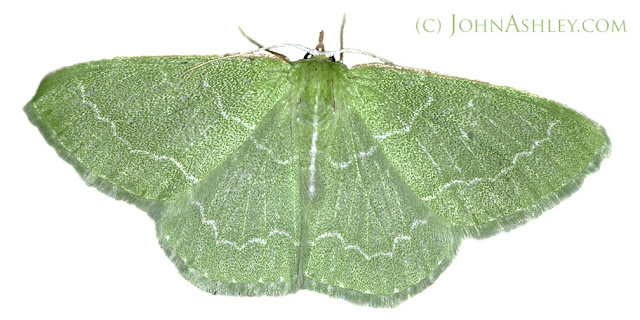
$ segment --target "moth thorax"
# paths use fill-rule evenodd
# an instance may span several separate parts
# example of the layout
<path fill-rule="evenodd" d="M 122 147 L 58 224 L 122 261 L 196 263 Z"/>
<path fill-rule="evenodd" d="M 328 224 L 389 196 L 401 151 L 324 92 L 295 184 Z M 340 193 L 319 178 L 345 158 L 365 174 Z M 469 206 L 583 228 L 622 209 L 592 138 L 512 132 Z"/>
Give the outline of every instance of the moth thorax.
<path fill-rule="evenodd" d="M 294 65 L 292 77 L 301 84 L 297 108 L 301 121 L 312 123 L 315 121 L 322 123 L 333 116 L 338 110 L 344 97 L 346 88 L 346 76 L 347 68 L 341 63 L 337 62 L 333 62 L 323 57 L 317 58 L 295 61 Z"/>

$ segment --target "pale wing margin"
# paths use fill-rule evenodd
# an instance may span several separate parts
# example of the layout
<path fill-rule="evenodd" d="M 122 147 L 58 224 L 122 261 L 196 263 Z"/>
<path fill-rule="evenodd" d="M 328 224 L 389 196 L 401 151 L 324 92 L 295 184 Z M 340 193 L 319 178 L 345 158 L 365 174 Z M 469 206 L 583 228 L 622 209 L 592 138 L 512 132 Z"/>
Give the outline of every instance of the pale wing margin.
<path fill-rule="evenodd" d="M 476 237 L 484 237 L 519 226 L 561 201 L 579 188 L 586 175 L 597 170 L 601 162 L 610 153 L 610 142 L 604 128 L 579 113 L 556 102 L 510 88 L 394 66 L 366 65 L 352 68 L 350 76 L 354 83 L 351 87 L 351 106 L 357 110 L 393 165 L 406 180 L 410 187 L 437 213 L 465 234 Z"/>
<path fill-rule="evenodd" d="M 214 56 L 169 56 L 154 57 L 119 58 L 79 64 L 53 72 L 43 79 L 34 97 L 24 108 L 26 114 L 61 157 L 74 166 L 86 183 L 113 197 L 131 202 L 151 213 L 157 200 L 173 198 L 203 178 L 245 141 L 265 115 L 282 97 L 288 86 L 285 75 L 290 65 L 285 61 L 264 57 L 238 57 L 221 59 L 197 68 L 190 72 L 184 72 L 197 65 L 218 58 Z"/>

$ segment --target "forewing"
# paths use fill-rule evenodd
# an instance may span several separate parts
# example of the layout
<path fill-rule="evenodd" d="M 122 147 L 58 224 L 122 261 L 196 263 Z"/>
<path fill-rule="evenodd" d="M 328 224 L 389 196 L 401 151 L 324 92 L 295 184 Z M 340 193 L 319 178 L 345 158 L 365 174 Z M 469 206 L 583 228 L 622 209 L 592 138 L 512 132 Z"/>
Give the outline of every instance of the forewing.
<path fill-rule="evenodd" d="M 582 115 L 558 103 L 509 88 L 415 70 L 375 65 L 352 68 L 350 76 L 354 84 L 351 88 L 351 104 L 361 116 L 392 165 L 415 193 L 429 208 L 467 234 L 478 237 L 486 236 L 521 224 L 555 204 L 578 188 L 587 174 L 596 170 L 600 162 L 609 153 L 609 140 L 603 128 Z"/>
<path fill-rule="evenodd" d="M 447 223 L 443 223 L 409 187 L 387 159 L 384 152 L 357 115 L 337 100 L 336 113 L 327 125 L 318 127 L 314 179 L 315 192 L 306 218 L 308 246 L 304 271 L 306 288 L 342 297 L 357 303 L 381 306 L 393 306 L 430 285 L 451 261 L 457 250 L 458 240 Z M 314 150 L 308 144 L 305 150 Z"/>
<path fill-rule="evenodd" d="M 160 243 L 185 277 L 199 287 L 208 292 L 241 295 L 282 294 L 298 290 L 298 279 L 301 199 L 300 194 L 299 160 L 292 131 L 291 109 L 283 103 L 267 115 L 262 123 L 245 142 L 212 172 L 201 179 L 201 182 L 170 203 L 163 212 L 157 226 Z"/>
<path fill-rule="evenodd" d="M 241 57 L 221 59 L 185 72 L 196 65 L 217 58 L 210 56 L 172 56 L 156 57 L 119 58 L 79 64 L 56 71 L 44 78 L 34 98 L 25 107 L 26 113 L 63 158 L 72 164 L 88 183 L 113 196 L 122 197 L 139 205 L 154 199 L 170 199 L 198 182 L 216 167 L 247 138 L 268 112 L 283 95 L 287 86 L 284 75 L 290 64 L 280 60 L 261 57 Z"/>

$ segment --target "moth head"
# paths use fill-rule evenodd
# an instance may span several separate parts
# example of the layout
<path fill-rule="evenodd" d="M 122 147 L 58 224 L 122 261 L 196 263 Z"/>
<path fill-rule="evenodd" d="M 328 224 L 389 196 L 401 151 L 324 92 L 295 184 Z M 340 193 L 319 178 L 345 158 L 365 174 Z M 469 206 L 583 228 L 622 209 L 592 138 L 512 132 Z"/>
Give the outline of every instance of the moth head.
<path fill-rule="evenodd" d="M 332 62 L 336 62 L 335 56 L 329 52 L 326 53 L 328 54 L 323 54 L 326 52 L 322 51 L 321 50 L 320 54 L 315 54 L 317 55 L 312 54 L 309 52 L 305 53 L 303 59 L 309 59 L 313 58 L 318 59 L 327 59 L 331 61 Z"/>
<path fill-rule="evenodd" d="M 319 56 L 328 57 L 329 61 L 336 62 L 335 56 L 334 56 L 332 52 L 329 52 L 325 51 L 324 42 L 323 44 L 324 36 L 324 32 L 322 29 L 319 33 L 319 40 L 314 52 L 316 52 L 315 56 Z M 305 56 L 304 54 L 304 59 L 309 59 L 309 58 L 314 56 L 315 55 L 310 52 L 306 52 Z"/>

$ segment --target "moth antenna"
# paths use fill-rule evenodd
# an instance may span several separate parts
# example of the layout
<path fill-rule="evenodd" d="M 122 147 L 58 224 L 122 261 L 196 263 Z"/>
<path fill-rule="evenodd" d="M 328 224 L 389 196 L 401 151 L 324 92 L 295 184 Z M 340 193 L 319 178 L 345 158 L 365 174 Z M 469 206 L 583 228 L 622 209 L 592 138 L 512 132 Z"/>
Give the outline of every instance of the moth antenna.
<path fill-rule="evenodd" d="M 189 73 L 205 65 L 221 60 L 223 60 L 240 56 L 252 54 L 260 51 L 264 49 L 257 49 L 248 52 L 235 54 L 227 55 L 219 57 L 216 57 L 198 64 L 188 69 L 181 74 L 180 77 L 183 77 Z"/>
<path fill-rule="evenodd" d="M 203 66 L 217 61 L 235 57 L 244 55 L 251 54 L 258 52 L 262 50 L 270 53 L 281 58 L 286 61 L 290 62 L 288 58 L 284 55 L 277 52 L 271 50 L 271 48 L 278 47 L 284 47 L 288 46 L 287 44 L 268 47 L 262 45 L 250 37 L 245 33 L 241 27 L 238 27 L 239 30 L 244 37 L 252 43 L 258 47 L 258 49 L 243 53 L 236 54 L 219 57 L 200 63 L 189 69 L 183 72 L 180 76 L 183 77 L 187 74 Z M 306 51 L 309 52 L 308 48 Z M 306 48 L 301 49 L 305 50 Z"/>
<path fill-rule="evenodd" d="M 344 49 L 344 28 L 346 21 L 346 13 L 343 13 L 342 21 L 340 31 L 340 50 Z M 345 52 L 340 52 L 340 56 L 339 61 L 341 62 L 343 61 L 344 53 Z"/>
<path fill-rule="evenodd" d="M 246 34 L 240 26 L 238 26 L 238 28 L 241 34 L 249 41 L 253 44 L 257 46 L 257 47 L 266 51 L 285 60 L 285 61 L 289 61 L 287 57 L 284 55 L 280 53 L 271 50 L 265 47 Z"/>
<path fill-rule="evenodd" d="M 355 49 L 345 48 L 332 52 L 335 53 L 344 53 L 342 52 L 353 53 L 368 56 L 373 58 L 379 60 L 385 64 L 390 65 L 395 65 L 393 62 L 387 59 L 381 57 L 372 53 L 361 50 Z"/>
<path fill-rule="evenodd" d="M 308 54 L 315 55 L 323 53 L 317 49 L 313 49 L 305 47 L 301 45 L 296 44 L 284 43 L 261 48 L 242 53 L 232 54 L 214 58 L 210 60 L 200 63 L 188 69 L 181 74 L 181 77 L 183 77 L 187 74 L 205 65 L 221 60 L 242 56 L 253 54 L 257 52 L 262 51 L 269 50 L 275 48 L 284 48 L 286 47 L 298 49 Z M 331 54 L 336 54 L 345 52 L 358 54 L 368 56 L 379 60 L 385 64 L 390 65 L 395 65 L 394 63 L 386 59 L 372 53 L 361 50 L 346 48 L 335 51 L 325 52 Z"/>

